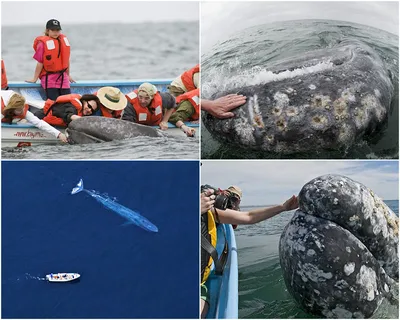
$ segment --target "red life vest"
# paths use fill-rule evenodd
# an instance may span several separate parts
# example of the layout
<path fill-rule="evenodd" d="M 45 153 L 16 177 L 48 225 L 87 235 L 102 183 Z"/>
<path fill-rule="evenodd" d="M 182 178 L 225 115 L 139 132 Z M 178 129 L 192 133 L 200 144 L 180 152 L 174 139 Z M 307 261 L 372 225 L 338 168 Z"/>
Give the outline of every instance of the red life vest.
<path fill-rule="evenodd" d="M 179 96 L 176 98 L 176 102 L 178 105 L 183 101 L 187 100 L 191 103 L 195 110 L 195 113 L 188 119 L 191 121 L 195 121 L 199 119 L 200 111 L 199 109 L 200 91 L 199 89 L 195 89 Z"/>
<path fill-rule="evenodd" d="M 8 82 L 7 78 L 6 71 L 3 59 L 1 59 L 1 88 L 2 90 L 7 88 L 8 86 Z"/>
<path fill-rule="evenodd" d="M 139 102 L 137 97 L 138 91 L 137 89 L 132 92 L 126 95 L 127 99 L 132 105 L 136 112 L 137 116 L 137 123 L 145 125 L 158 125 L 161 121 L 163 116 L 162 109 L 162 100 L 161 96 L 159 92 L 156 93 L 153 98 L 149 107 L 142 107 Z"/>
<path fill-rule="evenodd" d="M 66 127 L 67 125 L 62 118 L 57 117 L 52 115 L 52 108 L 55 104 L 64 103 L 70 103 L 76 108 L 77 112 L 77 114 L 81 116 L 83 115 L 82 110 L 82 104 L 80 100 L 81 96 L 82 95 L 76 94 L 70 94 L 66 95 L 63 95 L 58 97 L 55 101 L 48 99 L 45 103 L 43 110 L 45 117 L 42 119 L 46 122 L 52 125 Z"/>
<path fill-rule="evenodd" d="M 196 89 L 195 84 L 194 86 L 193 78 L 194 74 L 199 72 L 200 71 L 199 64 L 198 64 L 193 68 L 191 69 L 186 71 L 181 75 L 181 79 L 188 92 L 193 90 Z"/>
<path fill-rule="evenodd" d="M 3 123 L 11 123 L 13 119 L 24 119 L 28 110 L 29 110 L 29 106 L 28 104 L 24 104 L 24 106 L 23 113 L 20 115 L 13 115 L 12 118 L 8 117 L 4 117 L 2 120 Z M 2 113 L 4 116 L 3 111 L 5 107 L 5 104 L 2 96 L 1 98 L 1 107 Z"/>
<path fill-rule="evenodd" d="M 57 39 L 52 38 L 48 36 L 41 36 L 37 37 L 34 41 L 33 47 L 36 52 L 39 42 L 43 42 L 44 46 L 43 64 L 43 68 L 40 77 L 41 77 L 47 73 L 58 73 L 65 72 L 69 66 L 70 54 L 70 44 L 66 36 L 61 34 Z"/>
<path fill-rule="evenodd" d="M 106 108 L 105 106 L 100 103 L 100 108 L 102 115 L 103 116 L 109 118 L 113 118 L 120 119 L 122 114 L 122 113 L 123 110 L 114 111 L 116 110 L 111 110 L 111 112 L 110 113 L 110 109 Z M 97 92 L 96 92 L 93 94 L 97 96 Z"/>

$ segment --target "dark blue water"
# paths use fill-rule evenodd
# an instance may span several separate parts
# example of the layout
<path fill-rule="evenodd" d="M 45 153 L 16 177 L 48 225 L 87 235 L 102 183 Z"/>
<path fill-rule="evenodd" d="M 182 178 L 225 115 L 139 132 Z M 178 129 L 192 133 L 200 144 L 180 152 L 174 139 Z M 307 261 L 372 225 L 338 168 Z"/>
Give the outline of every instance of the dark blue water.
<path fill-rule="evenodd" d="M 198 226 L 199 163 L 195 161 L 152 161 L 141 162 L 75 161 L 61 162 L 2 161 L 2 318 L 198 318 L 199 303 L 198 282 L 198 259 L 199 255 Z M 70 195 L 71 190 L 82 177 L 86 188 L 117 197 L 118 203 L 139 212 L 158 227 L 159 233 L 148 232 L 134 225 L 122 226 L 125 220 L 113 211 L 107 209 L 85 193 Z M 50 283 L 39 279 L 52 272 L 76 272 L 81 274 L 80 281 L 67 283 Z"/>

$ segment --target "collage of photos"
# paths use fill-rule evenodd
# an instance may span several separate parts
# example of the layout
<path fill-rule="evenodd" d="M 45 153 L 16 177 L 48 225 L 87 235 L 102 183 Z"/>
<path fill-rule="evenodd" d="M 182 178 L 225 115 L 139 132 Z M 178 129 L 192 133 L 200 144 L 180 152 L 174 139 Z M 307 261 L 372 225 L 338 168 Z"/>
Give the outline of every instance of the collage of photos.
<path fill-rule="evenodd" d="M 2 106 L 1 151 L 1 319 L 399 319 L 399 1 L 133 1 L 8 1 L 1 1 L 1 94 Z"/>

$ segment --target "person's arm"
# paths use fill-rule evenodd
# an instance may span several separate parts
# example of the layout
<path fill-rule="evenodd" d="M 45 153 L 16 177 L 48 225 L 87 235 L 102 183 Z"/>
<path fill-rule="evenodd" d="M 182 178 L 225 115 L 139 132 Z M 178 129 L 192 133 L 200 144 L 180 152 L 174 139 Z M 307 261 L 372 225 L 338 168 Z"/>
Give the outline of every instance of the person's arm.
<path fill-rule="evenodd" d="M 29 111 L 27 111 L 25 118 L 27 121 L 39 129 L 40 129 L 54 136 L 63 142 L 67 142 L 67 139 L 64 134 L 46 122 L 37 118 L 34 114 Z"/>
<path fill-rule="evenodd" d="M 44 47 L 44 46 L 43 42 L 39 42 L 37 48 L 37 49 L 33 57 L 37 62 L 36 69 L 35 67 L 34 75 L 33 79 L 29 80 L 26 80 L 26 82 L 32 83 L 36 83 L 36 82 L 38 79 L 43 68 Z"/>
<path fill-rule="evenodd" d="M 230 118 L 234 117 L 234 113 L 230 111 L 246 103 L 246 96 L 234 94 L 230 94 L 225 96 L 224 96 L 212 101 L 213 100 L 209 100 L 201 99 L 201 109 L 209 113 L 213 116 L 219 119 L 223 119 Z"/>
<path fill-rule="evenodd" d="M 159 125 L 162 130 L 166 130 L 168 129 L 168 125 L 167 123 L 174 110 L 175 107 L 176 109 L 176 101 L 174 96 L 169 93 L 165 92 L 161 92 L 160 94 L 162 99 L 162 106 L 165 111 L 164 112 L 163 118 Z"/>
<path fill-rule="evenodd" d="M 52 107 L 52 114 L 57 117 L 63 119 L 63 120 L 67 125 L 73 120 L 80 118 L 80 116 L 76 114 L 78 113 L 77 109 L 70 103 L 58 103 Z"/>
<path fill-rule="evenodd" d="M 70 75 L 70 62 L 69 64 L 66 72 L 69 78 L 70 83 L 75 83 L 76 81 L 72 79 L 72 77 Z"/>
<path fill-rule="evenodd" d="M 185 125 L 184 121 L 190 118 L 195 112 L 195 110 L 192 104 L 188 101 L 183 101 L 183 102 L 179 104 L 178 108 L 175 113 L 173 113 L 169 120 L 169 122 L 173 124 L 177 127 L 181 129 L 187 136 L 191 137 L 195 135 L 196 130 Z"/>
<path fill-rule="evenodd" d="M 221 223 L 230 224 L 254 224 L 268 219 L 282 212 L 296 209 L 298 206 L 298 201 L 297 197 L 293 195 L 290 199 L 286 200 L 284 204 L 270 207 L 252 210 L 247 212 L 243 212 L 229 209 L 224 210 L 216 209 L 212 210 L 217 221 Z"/>
<path fill-rule="evenodd" d="M 131 103 L 128 101 L 126 106 L 122 113 L 121 120 L 129 121 L 132 122 L 136 123 L 137 121 L 136 112 L 133 107 Z"/>
<path fill-rule="evenodd" d="M 39 62 L 37 62 L 37 63 L 34 74 L 33 79 L 29 80 L 26 80 L 26 82 L 31 83 L 36 83 L 43 68 L 43 64 Z"/>

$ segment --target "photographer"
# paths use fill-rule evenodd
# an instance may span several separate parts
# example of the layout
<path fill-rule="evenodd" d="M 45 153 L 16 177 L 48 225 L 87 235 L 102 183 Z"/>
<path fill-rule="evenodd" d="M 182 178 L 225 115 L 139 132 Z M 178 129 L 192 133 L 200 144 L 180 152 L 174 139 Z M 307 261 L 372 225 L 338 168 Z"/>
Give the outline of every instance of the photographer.
<path fill-rule="evenodd" d="M 298 206 L 298 198 L 294 195 L 290 198 L 280 205 L 247 211 L 237 211 L 238 207 L 236 197 L 242 192 L 232 192 L 232 188 L 237 191 L 238 187 L 231 187 L 226 190 L 222 191 L 207 185 L 202 187 L 201 200 L 201 223 L 202 241 L 203 243 L 205 237 L 209 243 L 214 247 L 216 246 L 216 223 L 231 224 L 237 225 L 244 224 L 254 224 L 270 218 L 282 212 L 296 209 Z M 205 318 L 209 308 L 209 297 L 205 283 L 210 273 L 210 270 L 213 260 L 210 253 L 204 248 L 202 243 L 201 253 L 201 318 Z"/>

